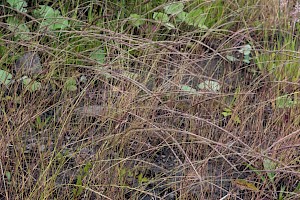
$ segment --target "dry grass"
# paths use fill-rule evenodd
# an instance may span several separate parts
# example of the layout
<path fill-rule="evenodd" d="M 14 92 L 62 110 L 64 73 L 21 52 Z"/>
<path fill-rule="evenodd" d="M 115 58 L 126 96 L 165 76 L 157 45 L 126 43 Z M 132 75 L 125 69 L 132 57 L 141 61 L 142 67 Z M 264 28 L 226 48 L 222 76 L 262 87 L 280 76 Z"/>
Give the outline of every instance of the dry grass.
<path fill-rule="evenodd" d="M 10 59 L 11 54 L 18 55 L 27 50 L 39 51 L 45 71 L 38 77 L 43 86 L 42 90 L 32 93 L 24 90 L 16 83 L 7 88 L 3 85 L 1 90 L 0 159 L 0 199 L 151 199 L 235 199 L 299 199 L 300 156 L 299 117 L 299 105 L 288 108 L 277 108 L 275 99 L 280 95 L 298 91 L 299 83 L 286 80 L 275 81 L 271 72 L 263 71 L 253 74 L 250 69 L 257 69 L 256 63 L 230 62 L 225 57 L 229 54 L 238 55 L 237 49 L 250 42 L 257 53 L 265 51 L 273 41 L 268 41 L 264 35 L 276 28 L 270 24 L 287 24 L 288 16 L 283 21 L 278 15 L 278 1 L 255 1 L 229 2 L 222 16 L 208 34 L 188 28 L 184 31 L 164 32 L 138 32 L 129 26 L 122 30 L 126 23 L 123 18 L 118 21 L 107 19 L 108 22 L 101 27 L 87 23 L 79 30 L 62 31 L 64 35 L 60 37 L 46 33 L 35 33 L 30 41 L 16 42 L 11 39 L 11 34 L 5 28 L 5 23 L 1 20 L 3 34 L 0 38 L 1 44 L 5 44 L 7 51 L 0 59 L 0 65 L 11 70 L 14 64 Z M 197 94 L 183 91 L 182 85 L 196 86 L 206 80 L 212 80 L 220 83 L 221 89 L 217 92 L 198 90 Z M 106 50 L 105 64 L 100 65 L 88 56 L 95 48 L 102 44 Z M 76 92 L 66 91 L 64 84 L 68 77 L 76 77 L 78 88 Z M 232 110 L 232 116 L 223 117 L 222 112 L 229 106 Z M 262 27 L 256 26 L 257 19 L 265 21 Z M 108 3 L 104 12 L 108 13 L 113 7 Z M 268 162 L 277 166 L 271 169 L 266 166 Z M 85 83 L 79 81 L 83 75 L 88 79 Z M 224 23 L 228 18 L 239 23 Z M 296 28 L 285 30 L 291 34 Z M 86 5 L 82 4 L 80 8 L 84 10 Z M 236 116 L 240 118 L 240 123 L 236 121 Z M 280 48 L 273 51 L 281 52 Z"/>

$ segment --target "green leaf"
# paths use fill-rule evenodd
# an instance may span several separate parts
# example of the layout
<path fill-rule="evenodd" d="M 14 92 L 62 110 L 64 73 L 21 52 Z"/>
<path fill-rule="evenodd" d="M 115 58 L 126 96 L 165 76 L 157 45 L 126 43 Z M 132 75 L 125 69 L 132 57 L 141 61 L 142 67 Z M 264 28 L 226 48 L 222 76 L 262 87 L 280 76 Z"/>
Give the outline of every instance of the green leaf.
<path fill-rule="evenodd" d="M 15 36 L 21 39 L 26 40 L 30 40 L 31 38 L 29 34 L 27 34 L 31 32 L 30 31 L 28 27 L 27 27 L 25 23 L 22 22 L 15 17 L 8 17 L 7 20 L 8 28 L 11 32 L 15 33 Z"/>
<path fill-rule="evenodd" d="M 183 3 L 181 2 L 175 2 L 177 3 L 173 3 L 166 6 L 164 8 L 166 14 L 175 15 L 176 15 L 182 12 L 184 7 Z"/>
<path fill-rule="evenodd" d="M 244 55 L 244 57 L 243 62 L 249 64 L 250 64 L 250 58 L 251 60 L 250 55 L 246 54 L 248 55 Z"/>
<path fill-rule="evenodd" d="M 140 173 L 138 176 L 138 183 L 141 184 L 149 182 L 149 179 L 143 176 L 144 175 Z"/>
<path fill-rule="evenodd" d="M 181 88 L 183 91 L 195 93 L 197 92 L 195 89 L 189 86 L 185 85 L 184 84 Z"/>
<path fill-rule="evenodd" d="M 225 117 L 232 115 L 232 113 L 230 112 L 222 112 L 222 115 Z"/>
<path fill-rule="evenodd" d="M 191 25 L 202 29 L 206 29 L 208 28 L 204 25 L 206 18 L 206 14 L 203 13 L 202 8 L 197 8 L 199 9 L 195 9 L 189 12 L 186 16 L 184 21 L 189 25 Z"/>
<path fill-rule="evenodd" d="M 245 55 L 250 55 L 252 49 L 251 45 L 248 44 L 244 46 L 238 51 L 241 53 Z"/>
<path fill-rule="evenodd" d="M 159 12 L 154 12 L 153 17 L 154 20 L 159 21 L 163 23 L 165 23 L 169 22 L 169 18 L 167 14 Z"/>
<path fill-rule="evenodd" d="M 263 161 L 264 170 L 272 171 L 276 169 L 277 167 L 277 163 L 269 159 L 265 158 Z M 275 177 L 275 172 L 267 172 L 267 174 L 271 181 L 273 181 Z"/>
<path fill-rule="evenodd" d="M 90 54 L 90 58 L 96 60 L 98 63 L 103 64 L 105 63 L 105 60 L 106 54 L 104 50 L 100 48 L 101 49 L 99 49 L 95 51 Z"/>
<path fill-rule="evenodd" d="M 0 83 L 1 83 L 7 86 L 11 83 L 12 79 L 12 74 L 3 70 L 0 70 Z"/>
<path fill-rule="evenodd" d="M 219 83 L 215 81 L 213 81 L 207 80 L 209 81 L 205 81 L 199 84 L 198 83 L 198 88 L 201 89 L 209 90 L 215 92 L 219 91 L 221 87 Z"/>
<path fill-rule="evenodd" d="M 239 59 L 235 58 L 235 57 L 230 55 L 226 55 L 226 57 L 229 61 L 234 62 L 235 61 L 239 61 Z"/>
<path fill-rule="evenodd" d="M 142 19 L 141 15 L 135 14 L 131 14 L 130 17 L 131 21 L 130 21 L 133 26 L 138 27 L 139 27 L 145 23 L 145 21 L 146 20 Z"/>
<path fill-rule="evenodd" d="M 26 90 L 30 90 L 28 91 L 33 92 L 40 90 L 41 88 L 41 83 L 37 81 L 32 81 L 32 79 L 27 77 L 24 77 L 23 79 L 23 83 L 26 87 Z"/>
<path fill-rule="evenodd" d="M 76 81 L 76 79 L 72 77 L 71 77 L 67 79 L 65 83 L 65 87 L 67 91 L 72 91 L 72 92 L 77 90 Z"/>
<path fill-rule="evenodd" d="M 22 0 L 7 0 L 7 3 L 9 3 L 11 7 L 19 11 L 20 12 L 25 12 L 26 14 L 27 10 L 25 7 L 27 7 L 27 5 L 26 1 Z"/>
<path fill-rule="evenodd" d="M 221 114 L 225 117 L 227 117 L 232 115 L 232 110 L 228 108 L 225 108 Z"/>
<path fill-rule="evenodd" d="M 237 114 L 234 118 L 234 122 L 237 124 L 240 124 L 241 122 L 241 121 L 238 115 Z"/>
<path fill-rule="evenodd" d="M 185 20 L 185 19 L 187 15 L 187 13 L 183 11 L 184 12 L 179 13 L 176 17 L 176 20 L 180 22 L 186 21 Z"/>
<path fill-rule="evenodd" d="M 9 171 L 5 171 L 5 174 L 8 181 L 9 183 L 11 180 L 11 173 Z"/>
<path fill-rule="evenodd" d="M 41 23 L 40 24 L 40 29 L 48 28 L 51 30 L 58 30 L 67 28 L 69 25 L 68 20 L 64 19 L 61 15 L 59 10 L 55 10 L 52 8 L 48 6 L 42 5 L 40 5 L 40 8 L 35 10 L 34 11 L 34 15 L 38 17 L 42 17 L 43 19 Z"/>
<path fill-rule="evenodd" d="M 292 100 L 291 97 L 288 96 L 288 95 L 284 95 L 279 97 L 276 99 L 276 107 L 279 108 L 290 108 L 297 104 L 297 102 Z"/>

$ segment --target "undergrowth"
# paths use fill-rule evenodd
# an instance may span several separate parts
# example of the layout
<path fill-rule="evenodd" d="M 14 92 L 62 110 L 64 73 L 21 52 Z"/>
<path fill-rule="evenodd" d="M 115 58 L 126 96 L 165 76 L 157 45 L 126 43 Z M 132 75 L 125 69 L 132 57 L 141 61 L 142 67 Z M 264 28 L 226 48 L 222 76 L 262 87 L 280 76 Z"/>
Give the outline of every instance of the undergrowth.
<path fill-rule="evenodd" d="M 82 1 L 24 1 L 9 0 L 0 2 L 0 106 L 1 110 L 0 139 L 0 199 L 214 199 L 300 199 L 299 110 L 299 38 L 298 5 L 292 1 L 262 0 L 221 1 L 195 0 L 171 2 L 163 0 L 157 1 Z"/>

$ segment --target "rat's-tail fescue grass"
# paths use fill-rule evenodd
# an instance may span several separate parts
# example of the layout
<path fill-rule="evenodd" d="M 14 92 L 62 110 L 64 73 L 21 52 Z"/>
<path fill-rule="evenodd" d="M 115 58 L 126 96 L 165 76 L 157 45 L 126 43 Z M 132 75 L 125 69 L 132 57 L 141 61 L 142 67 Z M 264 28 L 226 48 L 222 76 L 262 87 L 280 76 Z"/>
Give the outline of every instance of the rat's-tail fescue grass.
<path fill-rule="evenodd" d="M 4 1 L 0 11 L 0 118 L 0 199 L 157 199 L 300 199 L 300 153 L 299 65 L 299 5 L 289 0 L 216 1 L 198 0 L 171 2 L 163 0 L 157 1 L 68 1 L 60 0 L 53 3 L 48 1 Z M 26 74 L 17 68 L 16 63 L 26 62 L 25 54 L 32 51 L 40 61 L 39 71 L 33 74 Z M 34 67 L 28 58 L 26 68 Z"/>

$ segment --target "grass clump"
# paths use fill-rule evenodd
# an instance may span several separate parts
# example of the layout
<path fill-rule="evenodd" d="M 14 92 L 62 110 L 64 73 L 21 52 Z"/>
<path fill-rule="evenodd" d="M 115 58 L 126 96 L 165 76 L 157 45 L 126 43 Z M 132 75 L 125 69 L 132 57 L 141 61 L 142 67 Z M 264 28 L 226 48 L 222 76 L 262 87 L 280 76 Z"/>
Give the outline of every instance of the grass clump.
<path fill-rule="evenodd" d="M 298 51 L 298 29 L 297 6 L 290 1 L 257 1 L 208 1 L 200 0 L 169 2 L 164 0 L 158 1 L 54 1 L 21 1 L 7 0 L 1 5 L 0 14 L 0 116 L 2 121 L 0 135 L 0 197 L 6 199 L 214 199 L 298 199 L 300 194 L 299 175 L 299 117 L 298 90 L 299 86 Z"/>

